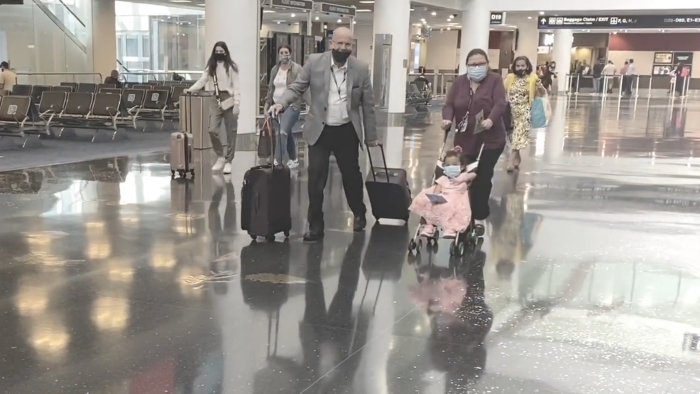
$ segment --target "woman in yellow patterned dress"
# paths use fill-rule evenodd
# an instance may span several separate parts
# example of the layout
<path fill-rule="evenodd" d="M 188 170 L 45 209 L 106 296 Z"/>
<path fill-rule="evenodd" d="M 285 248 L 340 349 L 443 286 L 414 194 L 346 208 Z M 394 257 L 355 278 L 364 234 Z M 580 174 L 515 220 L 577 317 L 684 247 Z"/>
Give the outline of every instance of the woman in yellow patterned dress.
<path fill-rule="evenodd" d="M 511 65 L 511 71 L 506 78 L 505 82 L 505 86 L 511 111 L 513 124 L 513 131 L 510 139 L 511 153 L 507 170 L 511 172 L 518 169 L 522 161 L 520 150 L 528 147 L 529 145 L 531 122 L 531 107 L 536 95 L 544 95 L 546 92 L 533 68 L 531 63 L 527 57 L 523 56 L 518 56 Z"/>

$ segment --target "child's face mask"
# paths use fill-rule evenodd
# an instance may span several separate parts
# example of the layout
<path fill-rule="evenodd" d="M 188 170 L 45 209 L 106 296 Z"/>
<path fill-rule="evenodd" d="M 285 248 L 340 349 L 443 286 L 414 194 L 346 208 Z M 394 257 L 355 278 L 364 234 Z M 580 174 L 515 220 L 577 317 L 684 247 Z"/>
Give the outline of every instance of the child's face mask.
<path fill-rule="evenodd" d="M 444 168 L 444 175 L 450 178 L 454 178 L 458 176 L 461 172 L 461 167 L 458 165 L 445 165 Z"/>

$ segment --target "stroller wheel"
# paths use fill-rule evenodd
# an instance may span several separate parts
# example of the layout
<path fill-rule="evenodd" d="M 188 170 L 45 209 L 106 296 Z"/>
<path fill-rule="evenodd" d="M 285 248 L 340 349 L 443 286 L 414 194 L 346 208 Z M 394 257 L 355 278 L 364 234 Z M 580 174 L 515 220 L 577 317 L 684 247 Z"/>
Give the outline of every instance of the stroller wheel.
<path fill-rule="evenodd" d="M 416 249 L 415 247 L 416 253 L 420 253 L 422 249 L 422 246 L 423 242 L 420 238 L 416 243 Z"/>
<path fill-rule="evenodd" d="M 464 242 L 460 242 L 457 247 L 458 249 L 458 255 L 461 256 L 465 255 L 466 245 L 466 243 Z"/>
<path fill-rule="evenodd" d="M 417 245 L 416 241 L 413 238 L 409 241 L 408 245 L 408 249 L 409 253 L 412 253 L 416 248 L 417 250 Z"/>
<path fill-rule="evenodd" d="M 479 225 L 475 225 L 474 230 L 475 233 L 477 237 L 481 237 L 485 234 L 485 230 L 483 225 L 477 224 Z"/>
<path fill-rule="evenodd" d="M 450 254 L 451 256 L 455 256 L 458 255 L 458 248 L 455 239 L 450 245 Z"/>

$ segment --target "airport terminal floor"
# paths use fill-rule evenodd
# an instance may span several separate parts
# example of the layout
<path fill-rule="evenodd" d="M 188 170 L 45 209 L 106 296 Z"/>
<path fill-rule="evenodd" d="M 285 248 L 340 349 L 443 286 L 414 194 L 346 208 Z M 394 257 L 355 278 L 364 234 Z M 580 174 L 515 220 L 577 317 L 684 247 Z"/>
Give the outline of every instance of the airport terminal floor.
<path fill-rule="evenodd" d="M 506 174 L 504 157 L 498 164 L 484 243 L 460 259 L 449 259 L 449 240 L 441 240 L 436 251 L 424 249 L 418 257 L 409 257 L 406 246 L 419 220 L 374 226 L 373 218 L 365 232 L 354 233 L 338 170 L 333 166 L 326 192 L 326 237 L 321 243 L 303 244 L 307 199 L 303 149 L 300 169 L 293 173 L 293 231 L 287 242 L 280 234 L 274 243 L 254 242 L 240 228 L 240 190 L 244 172 L 257 161 L 253 149 L 238 151 L 231 178 L 211 177 L 208 161 L 194 183 L 172 182 L 165 153 L 108 159 L 0 173 L 2 229 L 0 239 L 0 392 L 16 394 L 150 394 L 357 393 L 604 394 L 613 393 L 686 394 L 700 392 L 700 360 L 697 353 L 700 331 L 700 184 L 700 139 L 700 100 L 634 99 L 620 101 L 580 96 L 554 101 L 554 117 L 548 129 L 534 132 L 519 173 Z M 387 150 L 400 155 L 414 195 L 429 183 L 442 138 L 438 108 L 433 107 L 428 123 L 407 119 L 407 127 L 387 131 Z M 459 314 L 444 312 L 458 304 Z"/>

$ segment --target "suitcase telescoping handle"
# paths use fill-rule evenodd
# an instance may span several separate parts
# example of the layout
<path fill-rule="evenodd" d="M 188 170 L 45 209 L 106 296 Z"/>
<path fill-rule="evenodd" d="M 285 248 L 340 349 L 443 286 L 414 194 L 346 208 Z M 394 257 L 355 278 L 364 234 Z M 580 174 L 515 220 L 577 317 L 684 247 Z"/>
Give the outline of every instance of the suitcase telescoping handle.
<path fill-rule="evenodd" d="M 263 131 L 266 127 L 268 131 L 271 149 L 270 150 L 270 157 L 269 162 L 274 168 L 274 163 L 276 151 L 276 147 L 281 149 L 281 147 L 276 145 L 280 144 L 281 146 L 281 116 L 282 115 L 278 114 L 273 116 L 265 116 L 265 123 L 263 126 Z M 278 144 L 273 140 L 273 134 L 276 134 L 278 139 Z M 276 122 L 276 127 L 272 126 Z M 280 131 L 276 131 L 277 128 Z"/>
<path fill-rule="evenodd" d="M 378 143 L 377 145 L 380 149 L 382 157 L 383 164 L 387 179 L 387 182 L 390 182 L 390 175 L 389 173 L 387 164 L 385 154 L 382 143 Z M 371 155 L 369 151 L 369 145 L 366 145 L 368 150 L 368 155 L 370 163 L 370 169 L 372 173 L 373 177 L 373 179 L 376 183 L 376 174 Z"/>

